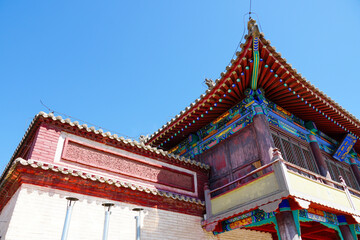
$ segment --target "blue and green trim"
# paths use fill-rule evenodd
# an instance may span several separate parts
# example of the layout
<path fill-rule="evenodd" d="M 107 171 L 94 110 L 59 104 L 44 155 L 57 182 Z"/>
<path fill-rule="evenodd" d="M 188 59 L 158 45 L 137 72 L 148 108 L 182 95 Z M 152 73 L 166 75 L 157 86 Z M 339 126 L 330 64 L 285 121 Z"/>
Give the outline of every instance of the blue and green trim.
<path fill-rule="evenodd" d="M 307 209 L 300 209 L 302 210 L 297 210 L 293 212 L 294 216 L 297 215 L 296 217 L 297 217 L 299 222 L 311 222 L 313 221 L 318 222 L 328 228 L 335 230 L 338 234 L 341 240 L 343 240 L 343 235 L 342 237 L 341 231 L 339 227 L 340 223 L 339 223 L 337 215 L 335 214 L 324 211 L 314 209 L 310 209 L 306 210 Z"/>
<path fill-rule="evenodd" d="M 251 89 L 255 91 L 257 88 L 258 79 L 259 67 L 259 61 L 260 57 L 259 50 L 259 39 L 258 37 L 254 37 L 253 40 L 253 53 L 254 61 L 252 77 L 251 82 Z"/>
<path fill-rule="evenodd" d="M 186 139 L 171 150 L 169 152 L 189 158 L 193 158 L 197 155 L 202 153 L 215 146 L 232 135 L 238 132 L 251 123 L 254 116 L 260 114 L 266 115 L 269 123 L 282 129 L 294 136 L 309 142 L 308 135 L 310 134 L 314 134 L 321 150 L 325 151 L 326 153 L 333 154 L 336 149 L 338 142 L 332 139 L 320 131 L 312 132 L 306 128 L 304 121 L 296 116 L 290 113 L 276 104 L 269 101 L 265 98 L 262 89 L 258 89 L 254 91 L 250 89 L 245 90 L 246 98 L 211 123 L 192 134 Z M 360 162 L 356 153 L 351 153 L 356 157 L 353 157 L 360 167 Z M 350 152 L 343 162 L 350 164 L 349 158 L 351 154 Z"/>
<path fill-rule="evenodd" d="M 240 228 L 255 227 L 256 227 L 268 224 L 274 224 L 275 227 L 278 232 L 278 229 L 277 224 L 275 216 L 275 212 L 272 212 L 268 213 L 262 210 L 258 209 L 251 211 L 221 222 L 222 231 L 220 232 L 214 231 L 212 234 L 217 235 L 224 232 L 229 231 Z"/>
<path fill-rule="evenodd" d="M 349 225 L 350 230 L 352 235 L 354 239 L 357 239 L 357 235 L 360 235 L 360 228 L 359 224 L 353 224 Z"/>
<path fill-rule="evenodd" d="M 317 222 L 328 228 L 335 230 L 341 240 L 344 240 L 340 228 L 341 225 L 347 224 L 345 217 L 340 215 L 338 217 L 336 214 L 316 209 L 311 208 L 307 209 L 293 210 L 290 209 L 290 205 L 287 199 L 284 199 L 279 205 L 280 212 L 285 211 L 291 211 L 293 216 L 297 231 L 299 236 L 301 236 L 301 222 Z M 223 221 L 220 224 L 220 231 L 214 231 L 213 234 L 216 235 L 229 231 L 236 229 L 243 228 L 259 227 L 264 225 L 273 224 L 277 232 L 279 239 L 280 237 L 278 225 L 276 219 L 276 214 L 280 213 L 272 212 L 268 213 L 260 209 L 257 209 L 252 211 L 245 213 L 239 215 Z M 350 230 L 355 239 L 357 239 L 356 236 L 360 234 L 360 228 L 358 224 L 349 225 Z"/>
<path fill-rule="evenodd" d="M 336 151 L 333 155 L 333 159 L 334 158 L 340 161 L 344 161 L 347 156 L 348 155 L 355 144 L 357 140 L 357 138 L 353 135 L 349 133 L 344 139 L 338 147 Z"/>
<path fill-rule="evenodd" d="M 288 200 L 289 199 L 283 199 L 279 205 L 279 210 L 280 212 L 287 211 L 291 211 L 290 204 Z"/>

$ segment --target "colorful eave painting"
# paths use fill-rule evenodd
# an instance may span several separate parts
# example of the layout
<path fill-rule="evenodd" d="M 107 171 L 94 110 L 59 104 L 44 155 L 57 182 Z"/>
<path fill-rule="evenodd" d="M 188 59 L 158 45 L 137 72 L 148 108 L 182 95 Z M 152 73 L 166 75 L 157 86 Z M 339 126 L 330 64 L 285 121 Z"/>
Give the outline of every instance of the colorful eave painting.
<path fill-rule="evenodd" d="M 331 137 L 339 141 L 343 139 L 345 135 L 350 134 L 359 140 L 360 134 L 360 121 L 299 74 L 296 70 L 292 68 L 275 48 L 270 45 L 270 41 L 265 39 L 263 33 L 255 34 L 250 32 L 245 38 L 245 43 L 241 45 L 241 51 L 236 53 L 237 58 L 232 60 L 230 65 L 226 67 L 226 71 L 221 74 L 221 78 L 215 81 L 215 86 L 211 87 L 202 95 L 192 103 L 183 111 L 172 119 L 156 132 L 151 135 L 147 143 L 151 145 L 165 150 L 169 150 L 178 144 L 191 134 L 197 131 L 207 125 L 220 116 L 226 111 L 244 99 L 246 89 L 257 89 L 261 88 L 265 91 L 265 98 L 278 105 L 305 121 L 313 121 L 319 130 Z M 358 140 L 355 144 L 355 150 L 360 153 L 360 144 Z"/>

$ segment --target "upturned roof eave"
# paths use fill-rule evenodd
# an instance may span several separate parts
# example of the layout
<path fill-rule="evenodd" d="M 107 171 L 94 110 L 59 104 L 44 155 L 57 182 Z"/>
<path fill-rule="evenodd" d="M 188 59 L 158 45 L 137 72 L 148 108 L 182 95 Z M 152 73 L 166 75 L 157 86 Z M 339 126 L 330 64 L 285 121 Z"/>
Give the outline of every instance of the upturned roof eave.
<path fill-rule="evenodd" d="M 360 121 L 354 116 L 323 92 L 320 90 L 304 77 L 299 73 L 289 64 L 287 62 L 285 58 L 282 58 L 280 53 L 276 51 L 275 47 L 271 46 L 269 40 L 266 40 L 263 36 L 259 39 L 267 48 L 270 51 L 274 58 L 278 60 L 284 67 L 293 77 L 296 81 L 298 86 L 300 86 L 311 95 L 310 102 L 322 102 L 322 108 L 332 116 L 332 119 L 336 117 L 342 119 L 339 121 L 344 130 L 343 133 L 349 132 L 356 136 L 360 136 Z M 286 105 L 281 107 L 286 108 Z M 336 126 L 336 124 L 333 125 Z"/>
<path fill-rule="evenodd" d="M 333 116 L 336 116 L 342 119 L 340 125 L 344 129 L 343 133 L 349 132 L 358 137 L 360 134 L 360 122 L 357 118 L 342 107 L 336 102 L 308 81 L 289 64 L 287 62 L 285 58 L 281 57 L 280 53 L 276 51 L 275 47 L 271 46 L 270 41 L 264 38 L 264 34 L 260 33 L 260 42 L 270 51 L 273 57 L 277 59 L 284 68 L 291 73 L 296 80 L 298 85 L 309 91 L 312 96 L 314 101 L 316 100 L 324 102 L 322 107 Z M 251 42 L 252 36 L 248 35 L 244 37 L 246 40 L 242 47 L 241 51 L 237 53 L 237 58 L 231 61 L 231 65 L 227 67 L 226 72 L 221 74 L 221 78 L 216 81 L 216 85 L 212 88 L 206 90 L 205 94 L 202 94 L 200 98 L 197 99 L 172 119 L 151 135 L 147 143 L 153 145 L 157 145 L 161 143 L 159 140 L 161 136 L 167 136 L 171 134 L 172 128 L 182 122 L 186 122 L 186 117 L 195 112 L 198 107 L 209 99 L 225 81 L 243 56 L 242 56 L 247 49 L 251 48 Z"/>
<path fill-rule="evenodd" d="M 226 68 L 226 71 L 221 73 L 221 78 L 215 81 L 215 86 L 206 90 L 204 94 L 203 94 L 193 102 L 187 107 L 160 128 L 149 137 L 148 144 L 153 145 L 157 138 L 163 134 L 176 125 L 183 121 L 186 121 L 186 118 L 199 108 L 203 104 L 210 100 L 210 99 L 218 90 L 222 86 L 223 86 L 225 81 L 236 66 L 241 60 L 246 52 L 250 48 L 251 51 L 252 41 L 252 35 L 247 35 L 243 38 L 245 38 L 245 43 L 241 45 L 242 46 L 241 51 L 236 53 L 237 58 L 231 61 L 231 65 Z"/>

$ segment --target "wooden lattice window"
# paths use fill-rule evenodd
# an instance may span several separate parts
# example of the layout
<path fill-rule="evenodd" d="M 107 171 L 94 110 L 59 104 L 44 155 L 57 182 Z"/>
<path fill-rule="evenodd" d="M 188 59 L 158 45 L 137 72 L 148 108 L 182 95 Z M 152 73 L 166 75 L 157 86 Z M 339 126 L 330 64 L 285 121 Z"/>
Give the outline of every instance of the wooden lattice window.
<path fill-rule="evenodd" d="M 348 164 L 340 162 L 332 158 L 330 155 L 323 153 L 323 157 L 325 160 L 329 170 L 332 180 L 339 182 L 340 182 L 339 176 L 343 177 L 347 185 L 351 187 L 352 188 L 359 190 L 360 189 L 351 168 Z"/>
<path fill-rule="evenodd" d="M 314 158 L 309 147 L 309 144 L 300 139 L 290 136 L 280 131 L 273 130 L 272 135 L 275 145 L 281 152 L 284 159 L 289 162 L 301 167 L 309 170 L 315 173 L 319 173 L 318 169 L 315 162 Z"/>

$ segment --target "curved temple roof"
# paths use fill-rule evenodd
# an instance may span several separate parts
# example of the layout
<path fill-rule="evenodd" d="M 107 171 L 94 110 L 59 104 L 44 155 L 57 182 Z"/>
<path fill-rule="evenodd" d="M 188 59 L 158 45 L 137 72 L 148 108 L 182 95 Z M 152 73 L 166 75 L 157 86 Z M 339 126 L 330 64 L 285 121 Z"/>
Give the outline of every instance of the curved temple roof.
<path fill-rule="evenodd" d="M 237 58 L 232 60 L 230 65 L 226 67 L 226 71 L 221 74 L 221 78 L 216 80 L 214 85 L 210 87 L 197 99 L 157 131 L 151 135 L 147 143 L 156 146 L 169 149 L 175 146 L 191 133 L 195 132 L 199 129 L 208 124 L 234 105 L 245 98 L 245 89 L 250 88 L 254 64 L 253 37 L 258 37 L 257 49 L 260 56 L 258 70 L 257 87 L 264 89 L 266 98 L 282 107 L 306 121 L 314 121 L 318 129 L 337 140 L 341 140 L 347 132 L 354 135 L 359 139 L 360 135 L 360 121 L 304 78 L 276 51 L 275 47 L 272 47 L 269 40 L 266 40 L 263 33 L 256 33 L 249 28 L 249 34 L 245 36 L 245 43 L 241 45 L 241 51 L 236 53 Z M 358 141 L 355 147 L 359 153 L 360 150 L 360 144 Z"/>

